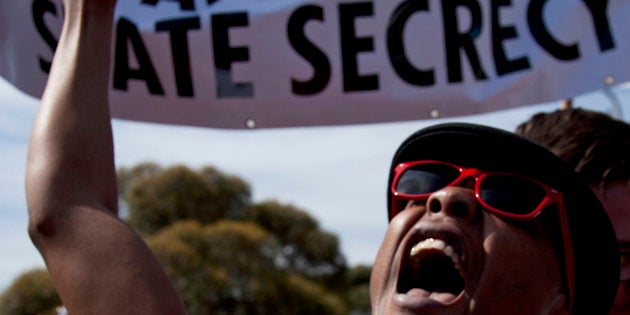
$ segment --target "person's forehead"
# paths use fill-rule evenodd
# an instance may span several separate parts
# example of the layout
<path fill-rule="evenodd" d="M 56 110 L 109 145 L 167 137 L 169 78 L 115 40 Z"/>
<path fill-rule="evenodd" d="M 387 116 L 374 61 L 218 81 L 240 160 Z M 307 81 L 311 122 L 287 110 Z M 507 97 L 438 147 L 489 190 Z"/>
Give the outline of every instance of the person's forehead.
<path fill-rule="evenodd" d="M 538 172 L 537 170 L 532 168 L 532 165 L 523 163 L 510 158 L 498 158 L 495 156 L 482 155 L 468 152 L 469 153 L 456 154 L 452 154 L 445 156 L 441 154 L 429 154 L 425 155 L 425 158 L 413 158 L 413 155 L 399 161 L 399 163 L 408 163 L 424 161 L 433 161 L 442 162 L 465 168 L 475 168 L 482 171 L 493 172 L 504 172 L 533 178 L 537 176 Z M 544 182 L 544 180 L 539 181 Z"/>

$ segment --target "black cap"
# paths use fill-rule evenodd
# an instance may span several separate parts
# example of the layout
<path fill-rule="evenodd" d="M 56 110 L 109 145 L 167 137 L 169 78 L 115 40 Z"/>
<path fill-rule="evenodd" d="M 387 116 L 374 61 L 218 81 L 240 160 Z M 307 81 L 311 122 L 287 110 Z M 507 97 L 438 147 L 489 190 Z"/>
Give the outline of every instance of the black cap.
<path fill-rule="evenodd" d="M 448 123 L 435 125 L 418 131 L 407 138 L 399 147 L 394 156 L 390 170 L 387 194 L 388 206 L 388 218 L 391 205 L 391 196 L 389 188 L 391 186 L 393 169 L 399 163 L 408 161 L 429 159 L 446 161 L 464 166 L 473 166 L 486 170 L 510 172 L 523 175 L 540 181 L 562 192 L 564 197 L 572 241 L 575 260 L 575 290 L 573 314 L 607 314 L 614 300 L 619 280 L 619 256 L 617 242 L 613 228 L 605 211 L 588 185 L 582 182 L 576 173 L 558 157 L 543 147 L 510 132 L 486 126 L 464 123 Z"/>

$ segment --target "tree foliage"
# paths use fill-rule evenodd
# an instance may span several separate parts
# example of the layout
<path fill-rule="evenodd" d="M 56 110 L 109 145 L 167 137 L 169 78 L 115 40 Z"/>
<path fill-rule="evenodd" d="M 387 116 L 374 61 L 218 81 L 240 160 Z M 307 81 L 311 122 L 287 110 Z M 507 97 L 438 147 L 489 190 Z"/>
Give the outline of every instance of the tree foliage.
<path fill-rule="evenodd" d="M 252 203 L 250 186 L 238 177 L 226 174 L 210 166 L 195 170 L 179 165 L 165 168 L 153 163 L 142 163 L 130 168 L 119 168 L 118 173 L 119 194 L 124 208 L 128 210 L 126 218 L 131 226 L 142 234 L 180 293 L 190 314 L 369 314 L 369 267 L 364 266 L 348 269 L 345 258 L 341 252 L 337 236 L 322 229 L 316 219 L 303 209 L 271 200 L 257 203 Z M 58 298 L 49 303 L 23 289 L 7 291 L 18 297 L 16 304 L 30 305 L 34 299 L 55 306 L 59 305 Z M 45 314 L 20 312 L 14 314 Z"/>
<path fill-rule="evenodd" d="M 156 169 L 150 166 L 148 172 L 143 172 L 149 164 L 145 163 L 139 172 L 132 171 L 125 175 L 131 177 L 124 180 L 127 190 L 124 194 L 129 213 L 128 220 L 130 225 L 144 234 L 151 234 L 172 223 L 181 220 L 193 219 L 203 223 L 211 223 L 223 218 L 238 218 L 245 216 L 245 206 L 250 203 L 251 194 L 249 185 L 238 178 L 226 175 L 211 167 L 204 168 L 200 172 L 196 172 L 185 166 L 175 166 L 165 169 Z"/>
<path fill-rule="evenodd" d="M 318 284 L 291 273 L 284 268 L 279 268 L 275 261 L 282 250 L 274 236 L 253 222 L 223 220 L 213 224 L 202 225 L 193 221 L 184 221 L 176 223 L 148 238 L 148 242 L 158 258 L 166 266 L 167 272 L 180 292 L 191 314 L 276 314 L 280 313 L 323 314 L 319 311 L 326 310 L 325 314 L 346 314 L 346 306 L 340 297 L 328 292 Z M 314 311 L 304 313 L 305 307 Z"/>
<path fill-rule="evenodd" d="M 52 315 L 56 314 L 56 309 L 61 305 L 61 301 L 54 287 L 51 279 L 46 269 L 35 269 L 26 272 L 14 280 L 13 282 L 0 297 L 0 312 L 4 315 Z"/>
<path fill-rule="evenodd" d="M 249 219 L 257 223 L 274 235 L 279 241 L 282 247 L 282 254 L 278 256 L 282 264 L 295 273 L 311 279 L 323 282 L 329 288 L 341 291 L 347 288 L 345 283 L 346 261 L 340 250 L 337 235 L 321 230 L 316 219 L 303 210 L 291 205 L 283 205 L 276 201 L 266 201 L 251 206 L 249 213 Z"/>
<path fill-rule="evenodd" d="M 358 265 L 349 269 L 347 276 L 349 281 L 350 288 L 347 293 L 348 303 L 351 308 L 350 313 L 352 315 L 367 315 L 371 314 L 371 308 L 369 294 L 369 285 L 372 269 L 372 267 L 367 265 Z"/>
<path fill-rule="evenodd" d="M 159 165 L 152 162 L 144 162 L 134 166 L 130 168 L 126 167 L 122 167 L 118 168 L 117 173 L 117 182 L 119 195 L 123 200 L 125 197 L 125 192 L 129 191 L 130 187 L 135 181 L 143 178 L 155 176 L 160 173 L 164 169 Z"/>

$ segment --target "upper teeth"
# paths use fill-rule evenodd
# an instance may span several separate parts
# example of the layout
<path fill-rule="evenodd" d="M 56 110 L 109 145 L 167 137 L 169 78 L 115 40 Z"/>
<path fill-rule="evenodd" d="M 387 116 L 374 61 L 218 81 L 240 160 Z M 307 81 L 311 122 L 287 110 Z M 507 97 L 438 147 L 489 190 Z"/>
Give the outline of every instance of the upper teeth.
<path fill-rule="evenodd" d="M 457 270 L 461 270 L 461 264 L 459 256 L 455 251 L 452 246 L 448 245 L 444 240 L 438 239 L 428 238 L 418 243 L 411 249 L 410 254 L 412 258 L 416 257 L 420 257 L 421 253 L 431 250 L 437 250 L 442 252 L 452 260 L 454 265 Z"/>

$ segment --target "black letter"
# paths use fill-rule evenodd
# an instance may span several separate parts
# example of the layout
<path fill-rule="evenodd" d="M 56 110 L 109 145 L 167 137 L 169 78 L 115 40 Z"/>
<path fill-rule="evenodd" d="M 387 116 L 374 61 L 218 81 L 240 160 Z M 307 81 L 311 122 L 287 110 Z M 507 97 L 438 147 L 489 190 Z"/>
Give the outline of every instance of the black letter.
<path fill-rule="evenodd" d="M 200 22 L 198 17 L 192 17 L 175 20 L 165 21 L 156 23 L 156 31 L 169 31 L 171 39 L 170 42 L 174 66 L 175 78 L 178 94 L 180 96 L 192 97 L 194 95 L 191 74 L 191 69 L 187 31 L 193 29 L 200 29 Z"/>
<path fill-rule="evenodd" d="M 448 82 L 462 82 L 462 74 L 460 54 L 460 49 L 463 49 L 471 63 L 474 75 L 477 80 L 484 80 L 488 78 L 481 66 L 479 58 L 473 42 L 480 34 L 482 24 L 481 17 L 481 9 L 479 5 L 476 1 L 457 0 L 452 0 L 448 1 L 443 1 L 443 13 L 447 63 L 448 73 Z M 457 17 L 457 6 L 463 6 L 467 7 L 471 14 L 471 26 L 467 33 L 458 33 L 459 27 Z"/>
<path fill-rule="evenodd" d="M 34 0 L 32 6 L 32 10 L 33 20 L 36 28 L 39 33 L 48 46 L 52 49 L 53 55 L 57 47 L 58 41 L 47 27 L 44 21 L 44 15 L 47 13 L 51 13 L 57 17 L 57 11 L 55 5 L 51 2 L 47 0 Z M 46 60 L 39 56 L 38 58 L 40 67 L 45 73 L 49 73 L 51 67 L 52 61 Z"/>
<path fill-rule="evenodd" d="M 528 19 L 529 27 L 533 37 L 538 43 L 542 47 L 555 58 L 566 61 L 573 60 L 579 58 L 579 51 L 576 43 L 568 46 L 563 45 L 554 39 L 552 35 L 548 31 L 544 23 L 543 16 L 543 12 L 544 6 L 547 0 L 531 0 L 528 9 Z"/>
<path fill-rule="evenodd" d="M 128 80 L 133 79 L 144 80 L 151 94 L 158 95 L 164 95 L 164 92 L 151 61 L 145 46 L 139 33 L 135 25 L 130 21 L 122 17 L 117 24 L 116 37 L 115 62 L 113 72 L 114 88 L 120 90 L 128 90 Z M 127 43 L 128 39 L 131 44 L 139 65 L 139 69 L 133 69 L 129 68 L 129 60 Z"/>
<path fill-rule="evenodd" d="M 195 5 L 194 0 L 168 0 L 171 1 L 175 1 L 179 2 L 180 6 L 180 10 L 185 11 L 185 10 L 194 11 L 195 9 Z M 144 4 L 151 5 L 155 6 L 159 0 L 142 0 L 141 3 Z"/>
<path fill-rule="evenodd" d="M 608 0 L 581 0 L 585 3 L 589 10 L 593 19 L 596 32 L 599 44 L 600 51 L 604 51 L 609 50 L 615 48 L 615 43 L 611 33 L 609 23 L 609 19 L 607 13 Z"/>
<path fill-rule="evenodd" d="M 428 11 L 428 4 L 427 0 L 407 0 L 400 4 L 394 11 L 390 20 L 387 32 L 387 44 L 390 62 L 398 75 L 406 82 L 413 85 L 424 86 L 429 86 L 435 83 L 434 73 L 433 69 L 424 71 L 415 68 L 409 61 L 405 53 L 403 37 L 405 25 L 410 17 L 417 11 Z"/>
<path fill-rule="evenodd" d="M 358 72 L 358 62 L 356 55 L 362 51 L 374 51 L 373 39 L 370 37 L 364 37 L 360 38 L 355 36 L 356 32 L 354 22 L 355 18 L 359 16 L 373 16 L 373 2 L 362 2 L 364 3 L 340 4 L 339 7 L 340 30 L 341 38 L 341 47 L 343 70 L 343 87 L 344 91 L 378 90 L 379 84 L 378 79 L 376 75 L 360 76 Z"/>
<path fill-rule="evenodd" d="M 253 96 L 253 85 L 250 83 L 233 83 L 231 77 L 231 63 L 238 61 L 249 61 L 249 51 L 247 47 L 233 47 L 229 46 L 228 31 L 230 27 L 237 26 L 249 26 L 247 13 L 230 13 L 228 14 L 220 14 L 211 16 L 212 31 L 214 40 L 213 45 L 216 73 L 217 95 L 219 98 L 232 97 L 249 97 Z"/>
<path fill-rule="evenodd" d="M 310 20 L 324 21 L 323 10 L 320 6 L 308 5 L 297 9 L 291 16 L 288 22 L 287 29 L 288 38 L 292 47 L 312 65 L 314 73 L 311 79 L 303 82 L 292 79 L 292 92 L 299 95 L 312 95 L 323 91 L 329 82 L 331 75 L 331 66 L 329 61 L 325 54 L 306 37 L 304 30 L 306 23 Z"/>
<path fill-rule="evenodd" d="M 506 26 L 502 27 L 500 24 L 499 10 L 501 6 L 507 6 L 511 5 L 511 0 L 495 0 L 491 2 L 492 10 L 491 18 L 492 28 L 492 42 L 493 56 L 497 73 L 499 76 L 510 73 L 530 68 L 529 60 L 525 57 L 521 57 L 517 59 L 508 60 L 502 43 L 507 39 L 513 38 L 517 38 L 516 29 L 512 26 Z"/>

